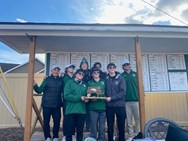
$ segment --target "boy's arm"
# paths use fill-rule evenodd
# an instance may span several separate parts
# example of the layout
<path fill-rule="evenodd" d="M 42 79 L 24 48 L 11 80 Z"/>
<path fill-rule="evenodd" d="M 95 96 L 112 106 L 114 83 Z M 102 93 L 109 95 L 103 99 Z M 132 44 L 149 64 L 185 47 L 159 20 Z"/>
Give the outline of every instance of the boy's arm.
<path fill-rule="evenodd" d="M 45 87 L 46 87 L 46 81 L 44 79 L 40 86 L 36 85 L 38 84 L 34 84 L 33 88 L 35 92 L 40 94 L 41 93 L 43 92 Z"/>

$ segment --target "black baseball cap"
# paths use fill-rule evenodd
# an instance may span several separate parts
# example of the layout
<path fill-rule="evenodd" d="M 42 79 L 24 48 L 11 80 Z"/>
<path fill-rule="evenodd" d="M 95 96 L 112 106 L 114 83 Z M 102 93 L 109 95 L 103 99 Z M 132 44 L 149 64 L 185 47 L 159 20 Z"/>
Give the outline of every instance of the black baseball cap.
<path fill-rule="evenodd" d="M 107 69 L 111 67 L 115 67 L 116 69 L 116 65 L 114 63 L 110 63 L 107 65 Z"/>
<path fill-rule="evenodd" d="M 78 73 L 83 73 L 84 75 L 84 71 L 82 69 L 78 69 L 77 71 L 76 69 L 75 75 Z"/>
<path fill-rule="evenodd" d="M 91 72 L 92 75 L 93 73 L 93 72 L 97 71 L 101 72 L 100 71 L 98 68 L 94 67 L 95 68 L 92 68 L 90 72 Z"/>

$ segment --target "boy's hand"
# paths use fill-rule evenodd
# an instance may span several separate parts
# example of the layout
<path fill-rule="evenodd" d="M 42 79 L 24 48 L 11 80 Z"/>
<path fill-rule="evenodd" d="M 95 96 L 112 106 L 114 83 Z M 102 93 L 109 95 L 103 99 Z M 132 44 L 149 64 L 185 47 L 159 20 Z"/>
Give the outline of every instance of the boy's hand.
<path fill-rule="evenodd" d="M 106 101 L 109 102 L 111 101 L 111 97 L 106 97 Z"/>
<path fill-rule="evenodd" d="M 33 86 L 37 85 L 36 81 L 34 79 L 33 82 Z"/>

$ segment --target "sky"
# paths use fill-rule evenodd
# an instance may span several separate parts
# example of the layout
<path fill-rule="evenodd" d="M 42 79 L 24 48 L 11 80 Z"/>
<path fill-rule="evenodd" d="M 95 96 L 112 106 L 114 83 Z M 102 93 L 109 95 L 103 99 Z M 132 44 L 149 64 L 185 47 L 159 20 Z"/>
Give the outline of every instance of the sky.
<path fill-rule="evenodd" d="M 188 26 L 188 4 L 187 0 L 130 0 L 1 0 L 0 9 L 0 22 L 24 22 L 47 23 L 85 23 L 114 24 L 139 24 L 162 25 L 167 25 Z M 0 62 L 11 63 L 25 63 L 28 59 L 28 55 L 18 53 L 12 49 L 0 42 L 0 51 L 1 53 L 0 58 Z M 36 55 L 42 61 L 44 61 L 44 55 Z"/>

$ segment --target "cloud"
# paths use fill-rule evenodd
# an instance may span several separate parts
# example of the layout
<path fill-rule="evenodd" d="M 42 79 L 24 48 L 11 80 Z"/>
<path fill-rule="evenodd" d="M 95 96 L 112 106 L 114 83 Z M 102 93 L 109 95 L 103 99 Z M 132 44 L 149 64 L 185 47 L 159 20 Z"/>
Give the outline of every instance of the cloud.
<path fill-rule="evenodd" d="M 171 1 L 165 0 L 159 0 L 157 4 L 156 5 L 157 7 L 162 9 L 165 10 L 177 10 L 175 9 L 179 6 L 187 3 L 187 0 L 169 0 Z"/>
<path fill-rule="evenodd" d="M 186 10 L 188 6 L 187 1 L 188 0 L 183 0 L 180 2 L 177 0 L 172 0 L 172 5 L 170 1 L 158 0 L 142 0 L 109 0 L 107 4 L 105 2 L 101 5 L 100 9 L 102 9 L 102 12 L 100 16 L 96 17 L 96 21 L 99 23 L 119 23 L 140 24 L 157 24 L 157 23 L 161 24 L 164 22 L 165 26 L 166 24 L 173 25 L 186 25 L 186 21 L 182 21 L 187 19 L 188 15 Z M 175 17 L 176 18 L 170 17 L 170 16 L 164 13 L 165 12 Z M 161 12 L 161 11 L 155 8 L 156 7 L 157 7 L 164 11 L 164 12 Z"/>
<path fill-rule="evenodd" d="M 187 21 L 188 21 L 188 9 L 187 9 L 183 11 L 181 15 L 182 15 L 183 18 Z"/>
<path fill-rule="evenodd" d="M 170 21 L 156 21 L 158 22 L 153 22 L 153 25 L 170 25 Z"/>
<path fill-rule="evenodd" d="M 181 25 L 188 25 L 188 14 L 184 14 L 184 10 L 186 12 L 188 5 L 187 0 L 171 0 L 169 4 L 169 1 L 161 0 L 156 4 L 156 8 L 157 7 L 161 9 L 169 14 L 174 17 L 174 18 L 170 18 L 168 17 L 167 16 L 168 20 L 169 18 L 172 24 Z M 163 14 L 163 15 L 165 14 L 159 11 L 158 12 L 159 12 Z M 175 21 L 175 17 L 177 19 L 179 19 L 177 20 L 176 19 Z M 156 14 L 157 12 L 157 11 L 156 9 Z M 180 22 L 181 21 L 182 21 L 182 23 Z M 178 21 L 179 20 L 180 20 L 180 21 Z"/>
<path fill-rule="evenodd" d="M 21 23 L 25 23 L 28 22 L 22 19 L 17 18 L 16 21 Z"/>
<path fill-rule="evenodd" d="M 130 16 L 135 13 L 135 10 L 134 11 L 133 7 L 135 8 L 135 5 L 127 1 L 117 0 L 110 0 L 112 1 L 105 2 L 104 1 L 102 5 L 100 5 L 100 9 L 102 9 L 101 12 L 102 12 L 96 19 L 98 23 L 125 23 L 126 18 Z M 130 7 L 132 8 L 129 8 Z"/>
<path fill-rule="evenodd" d="M 143 24 L 143 21 L 135 19 L 134 16 L 128 16 L 130 17 L 126 17 L 125 20 L 127 24 L 133 24 L 131 23 L 138 24 Z"/>

